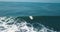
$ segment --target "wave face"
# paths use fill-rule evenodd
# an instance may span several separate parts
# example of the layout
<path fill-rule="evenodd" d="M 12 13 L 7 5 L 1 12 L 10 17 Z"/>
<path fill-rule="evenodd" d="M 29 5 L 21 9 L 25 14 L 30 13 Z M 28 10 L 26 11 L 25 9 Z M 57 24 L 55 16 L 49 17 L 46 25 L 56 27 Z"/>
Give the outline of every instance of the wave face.
<path fill-rule="evenodd" d="M 24 19 L 21 19 L 21 18 L 19 19 L 18 18 L 14 18 L 14 17 L 0 17 L 0 32 L 58 32 L 47 28 L 43 25 L 38 23 L 33 23 L 33 24 L 31 24 L 26 21 Z M 36 25 L 36 27 L 35 26 Z M 36 28 L 37 27 L 37 28 Z"/>

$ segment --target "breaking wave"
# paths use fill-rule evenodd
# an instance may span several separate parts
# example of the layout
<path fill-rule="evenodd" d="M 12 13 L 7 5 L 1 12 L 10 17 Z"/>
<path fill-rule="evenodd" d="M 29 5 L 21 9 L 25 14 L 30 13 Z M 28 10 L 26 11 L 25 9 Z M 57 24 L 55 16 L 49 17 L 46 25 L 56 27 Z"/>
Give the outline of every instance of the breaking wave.
<path fill-rule="evenodd" d="M 23 19 L 17 19 L 13 17 L 0 17 L 0 32 L 58 32 L 47 28 L 43 25 L 39 23 L 35 23 L 31 24 L 32 23 L 26 23 L 28 22 Z"/>

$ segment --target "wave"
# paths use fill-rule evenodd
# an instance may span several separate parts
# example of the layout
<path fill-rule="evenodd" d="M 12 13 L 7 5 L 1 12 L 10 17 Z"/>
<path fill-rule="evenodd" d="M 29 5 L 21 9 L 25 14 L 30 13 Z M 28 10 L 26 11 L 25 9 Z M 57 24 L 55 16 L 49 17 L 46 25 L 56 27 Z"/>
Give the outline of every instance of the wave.
<path fill-rule="evenodd" d="M 50 29 L 39 23 L 32 23 L 34 24 L 29 23 L 23 19 L 19 18 L 15 17 L 17 18 L 13 17 L 0 17 L 0 32 L 57 32 L 59 31 L 55 31 L 51 29 Z"/>

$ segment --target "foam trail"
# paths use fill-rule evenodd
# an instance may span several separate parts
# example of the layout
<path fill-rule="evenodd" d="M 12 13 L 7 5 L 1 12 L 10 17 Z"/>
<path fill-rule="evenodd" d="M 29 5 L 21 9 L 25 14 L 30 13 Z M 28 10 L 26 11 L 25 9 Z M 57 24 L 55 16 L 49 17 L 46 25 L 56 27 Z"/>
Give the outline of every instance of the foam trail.
<path fill-rule="evenodd" d="M 35 28 L 34 25 L 31 24 L 26 22 L 26 21 L 19 19 L 20 22 L 16 22 L 19 21 L 14 19 L 16 18 L 11 17 L 7 18 L 9 17 L 0 17 L 0 32 L 56 32 L 58 31 L 54 31 L 49 29 L 45 27 L 44 26 L 44 25 L 39 24 L 41 27 L 41 29 Z M 40 27 L 39 26 L 39 28 L 40 28 Z"/>

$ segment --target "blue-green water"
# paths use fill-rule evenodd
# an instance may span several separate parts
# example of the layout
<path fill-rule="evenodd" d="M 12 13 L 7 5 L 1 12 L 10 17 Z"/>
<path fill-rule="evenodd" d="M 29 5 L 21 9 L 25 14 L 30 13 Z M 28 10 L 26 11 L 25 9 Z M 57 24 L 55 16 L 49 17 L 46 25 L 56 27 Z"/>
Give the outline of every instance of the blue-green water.
<path fill-rule="evenodd" d="M 31 2 L 33 3 L 29 2 L 0 2 L 0 16 L 18 16 L 16 17 L 21 16 L 30 16 L 30 15 L 34 16 L 34 20 L 32 20 L 31 24 L 32 23 L 38 22 L 46 26 L 48 26 L 54 28 L 54 30 L 60 30 L 60 21 L 59 23 L 60 19 L 60 3 L 35 3 Z M 21 17 L 23 18 L 27 21 L 31 21 L 31 20 L 28 19 L 28 17 Z"/>
<path fill-rule="evenodd" d="M 31 2 L 33 3 L 27 2 L 0 2 L 0 16 L 23 16 L 32 15 L 37 16 L 35 15 L 42 16 L 60 16 L 60 3 L 35 3 Z"/>

